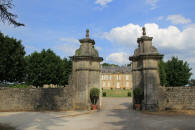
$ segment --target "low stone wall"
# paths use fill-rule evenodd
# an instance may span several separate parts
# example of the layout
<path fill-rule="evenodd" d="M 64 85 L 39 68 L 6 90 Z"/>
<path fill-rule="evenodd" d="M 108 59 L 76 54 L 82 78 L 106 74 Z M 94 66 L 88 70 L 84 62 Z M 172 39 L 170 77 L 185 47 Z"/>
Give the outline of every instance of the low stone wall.
<path fill-rule="evenodd" d="M 161 104 L 160 104 L 163 109 L 195 109 L 195 87 L 163 87 L 163 89 L 161 89 L 165 92 L 163 94 L 161 90 Z M 163 99 L 163 103 L 162 101 Z"/>
<path fill-rule="evenodd" d="M 73 105 L 73 92 L 71 88 L 72 87 L 67 87 L 63 88 L 0 88 L 0 111 L 41 111 L 45 110 L 62 111 L 72 110 L 74 106 Z"/>

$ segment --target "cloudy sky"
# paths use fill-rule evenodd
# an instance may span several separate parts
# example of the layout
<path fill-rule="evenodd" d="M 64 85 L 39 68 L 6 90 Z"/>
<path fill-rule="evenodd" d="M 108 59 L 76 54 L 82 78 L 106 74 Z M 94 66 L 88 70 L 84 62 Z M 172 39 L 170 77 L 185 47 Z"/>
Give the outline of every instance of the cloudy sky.
<path fill-rule="evenodd" d="M 15 7 L 11 11 L 15 13 L 19 16 L 18 21 L 22 22 L 27 26 L 18 28 L 0 23 L 0 31 L 7 35 L 20 39 L 25 47 L 27 54 L 31 54 L 34 50 L 39 51 L 50 48 L 63 58 L 74 55 L 74 51 L 80 46 L 78 39 L 85 37 L 85 32 L 86 28 L 90 28 L 90 37 L 96 41 L 96 47 L 99 51 L 100 56 L 104 57 L 104 62 L 113 63 L 121 65 L 129 63 L 128 57 L 133 54 L 134 50 L 137 46 L 136 39 L 141 36 L 141 30 L 142 26 L 146 27 L 147 36 L 148 35 L 153 37 L 153 44 L 158 48 L 159 52 L 165 55 L 164 60 L 168 60 L 173 56 L 178 56 L 178 58 L 187 61 L 193 69 L 192 73 L 195 73 L 195 0 L 54 0 L 13 0 Z"/>

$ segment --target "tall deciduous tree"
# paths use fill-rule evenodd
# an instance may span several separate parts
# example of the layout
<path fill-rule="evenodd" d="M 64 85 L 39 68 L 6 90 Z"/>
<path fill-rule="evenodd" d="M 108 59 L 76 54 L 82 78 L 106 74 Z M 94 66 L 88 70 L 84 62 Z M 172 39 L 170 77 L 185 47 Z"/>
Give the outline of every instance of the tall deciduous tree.
<path fill-rule="evenodd" d="M 183 61 L 184 60 L 180 60 L 176 57 L 172 57 L 172 59 L 167 61 L 166 63 L 160 62 L 159 67 L 159 72 L 161 81 L 161 85 L 171 86 L 175 87 L 173 86 L 184 86 L 188 84 L 189 82 L 189 80 L 192 74 L 190 71 L 191 71 L 191 68 L 190 68 L 188 63 Z M 166 81 L 165 79 L 166 76 Z M 164 72 L 165 70 L 165 74 Z"/>
<path fill-rule="evenodd" d="M 21 41 L 16 40 L 16 39 L 5 36 L 1 33 L 0 34 L 0 82 L 21 82 L 25 81 L 23 80 L 25 72 L 25 59 L 24 61 L 25 51 L 23 45 L 22 46 Z"/>
<path fill-rule="evenodd" d="M 21 23 L 16 21 L 15 19 L 17 18 L 17 15 L 10 12 L 8 10 L 13 8 L 12 0 L 0 0 L 0 18 L 3 23 L 6 23 L 4 22 L 9 21 L 7 22 L 16 26 L 23 26 L 25 25 Z"/>
<path fill-rule="evenodd" d="M 166 86 L 167 85 L 166 72 L 165 73 L 166 64 L 162 59 L 159 63 L 159 70 L 160 84 L 162 86 Z"/>
<path fill-rule="evenodd" d="M 70 73 L 68 69 L 71 69 L 69 64 L 67 60 L 65 59 L 63 60 L 58 56 L 51 50 L 50 49 L 46 50 L 42 49 L 41 53 L 35 52 L 30 55 L 26 57 L 27 66 L 26 70 L 27 74 L 26 75 L 26 79 L 27 83 L 32 85 L 41 87 L 45 84 L 66 85 L 68 83 L 68 79 L 69 73 Z"/>

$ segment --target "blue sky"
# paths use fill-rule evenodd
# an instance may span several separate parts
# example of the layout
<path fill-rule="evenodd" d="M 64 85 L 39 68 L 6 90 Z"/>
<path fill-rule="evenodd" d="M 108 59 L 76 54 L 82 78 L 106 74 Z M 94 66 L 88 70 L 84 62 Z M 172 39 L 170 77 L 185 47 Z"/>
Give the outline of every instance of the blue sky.
<path fill-rule="evenodd" d="M 167 60 L 172 56 L 176 56 L 188 62 L 193 69 L 192 73 L 195 73 L 195 13 L 194 15 L 195 7 L 195 0 L 54 0 L 13 0 L 15 7 L 11 11 L 15 13 L 19 16 L 18 21 L 23 22 L 26 26 L 17 28 L 1 23 L 0 26 L 0 31 L 7 35 L 20 39 L 25 47 L 27 54 L 29 54 L 36 50 L 37 51 L 50 48 L 63 58 L 74 55 L 74 51 L 79 47 L 78 39 L 85 37 L 85 32 L 86 28 L 90 28 L 90 37 L 96 41 L 96 47 L 99 51 L 99 55 L 103 57 L 105 62 L 113 63 L 121 65 L 129 63 L 128 56 L 133 55 L 133 51 L 137 46 L 136 39 L 141 36 L 141 27 L 146 26 L 146 31 L 148 35 L 154 37 L 153 44 L 158 48 L 159 52 L 165 55 L 164 59 Z"/>

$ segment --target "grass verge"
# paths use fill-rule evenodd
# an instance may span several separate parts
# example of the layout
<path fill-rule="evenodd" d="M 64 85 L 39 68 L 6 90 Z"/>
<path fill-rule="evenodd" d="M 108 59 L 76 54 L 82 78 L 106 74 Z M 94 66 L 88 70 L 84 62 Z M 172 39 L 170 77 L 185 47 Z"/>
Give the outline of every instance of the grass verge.
<path fill-rule="evenodd" d="M 131 95 L 130 93 L 130 96 L 128 96 L 129 91 L 131 93 L 131 90 L 125 90 L 121 89 L 123 90 L 118 89 L 108 90 L 104 89 L 103 91 L 102 89 L 102 94 L 105 93 L 106 93 L 106 96 L 102 96 L 104 97 L 131 97 Z"/>

